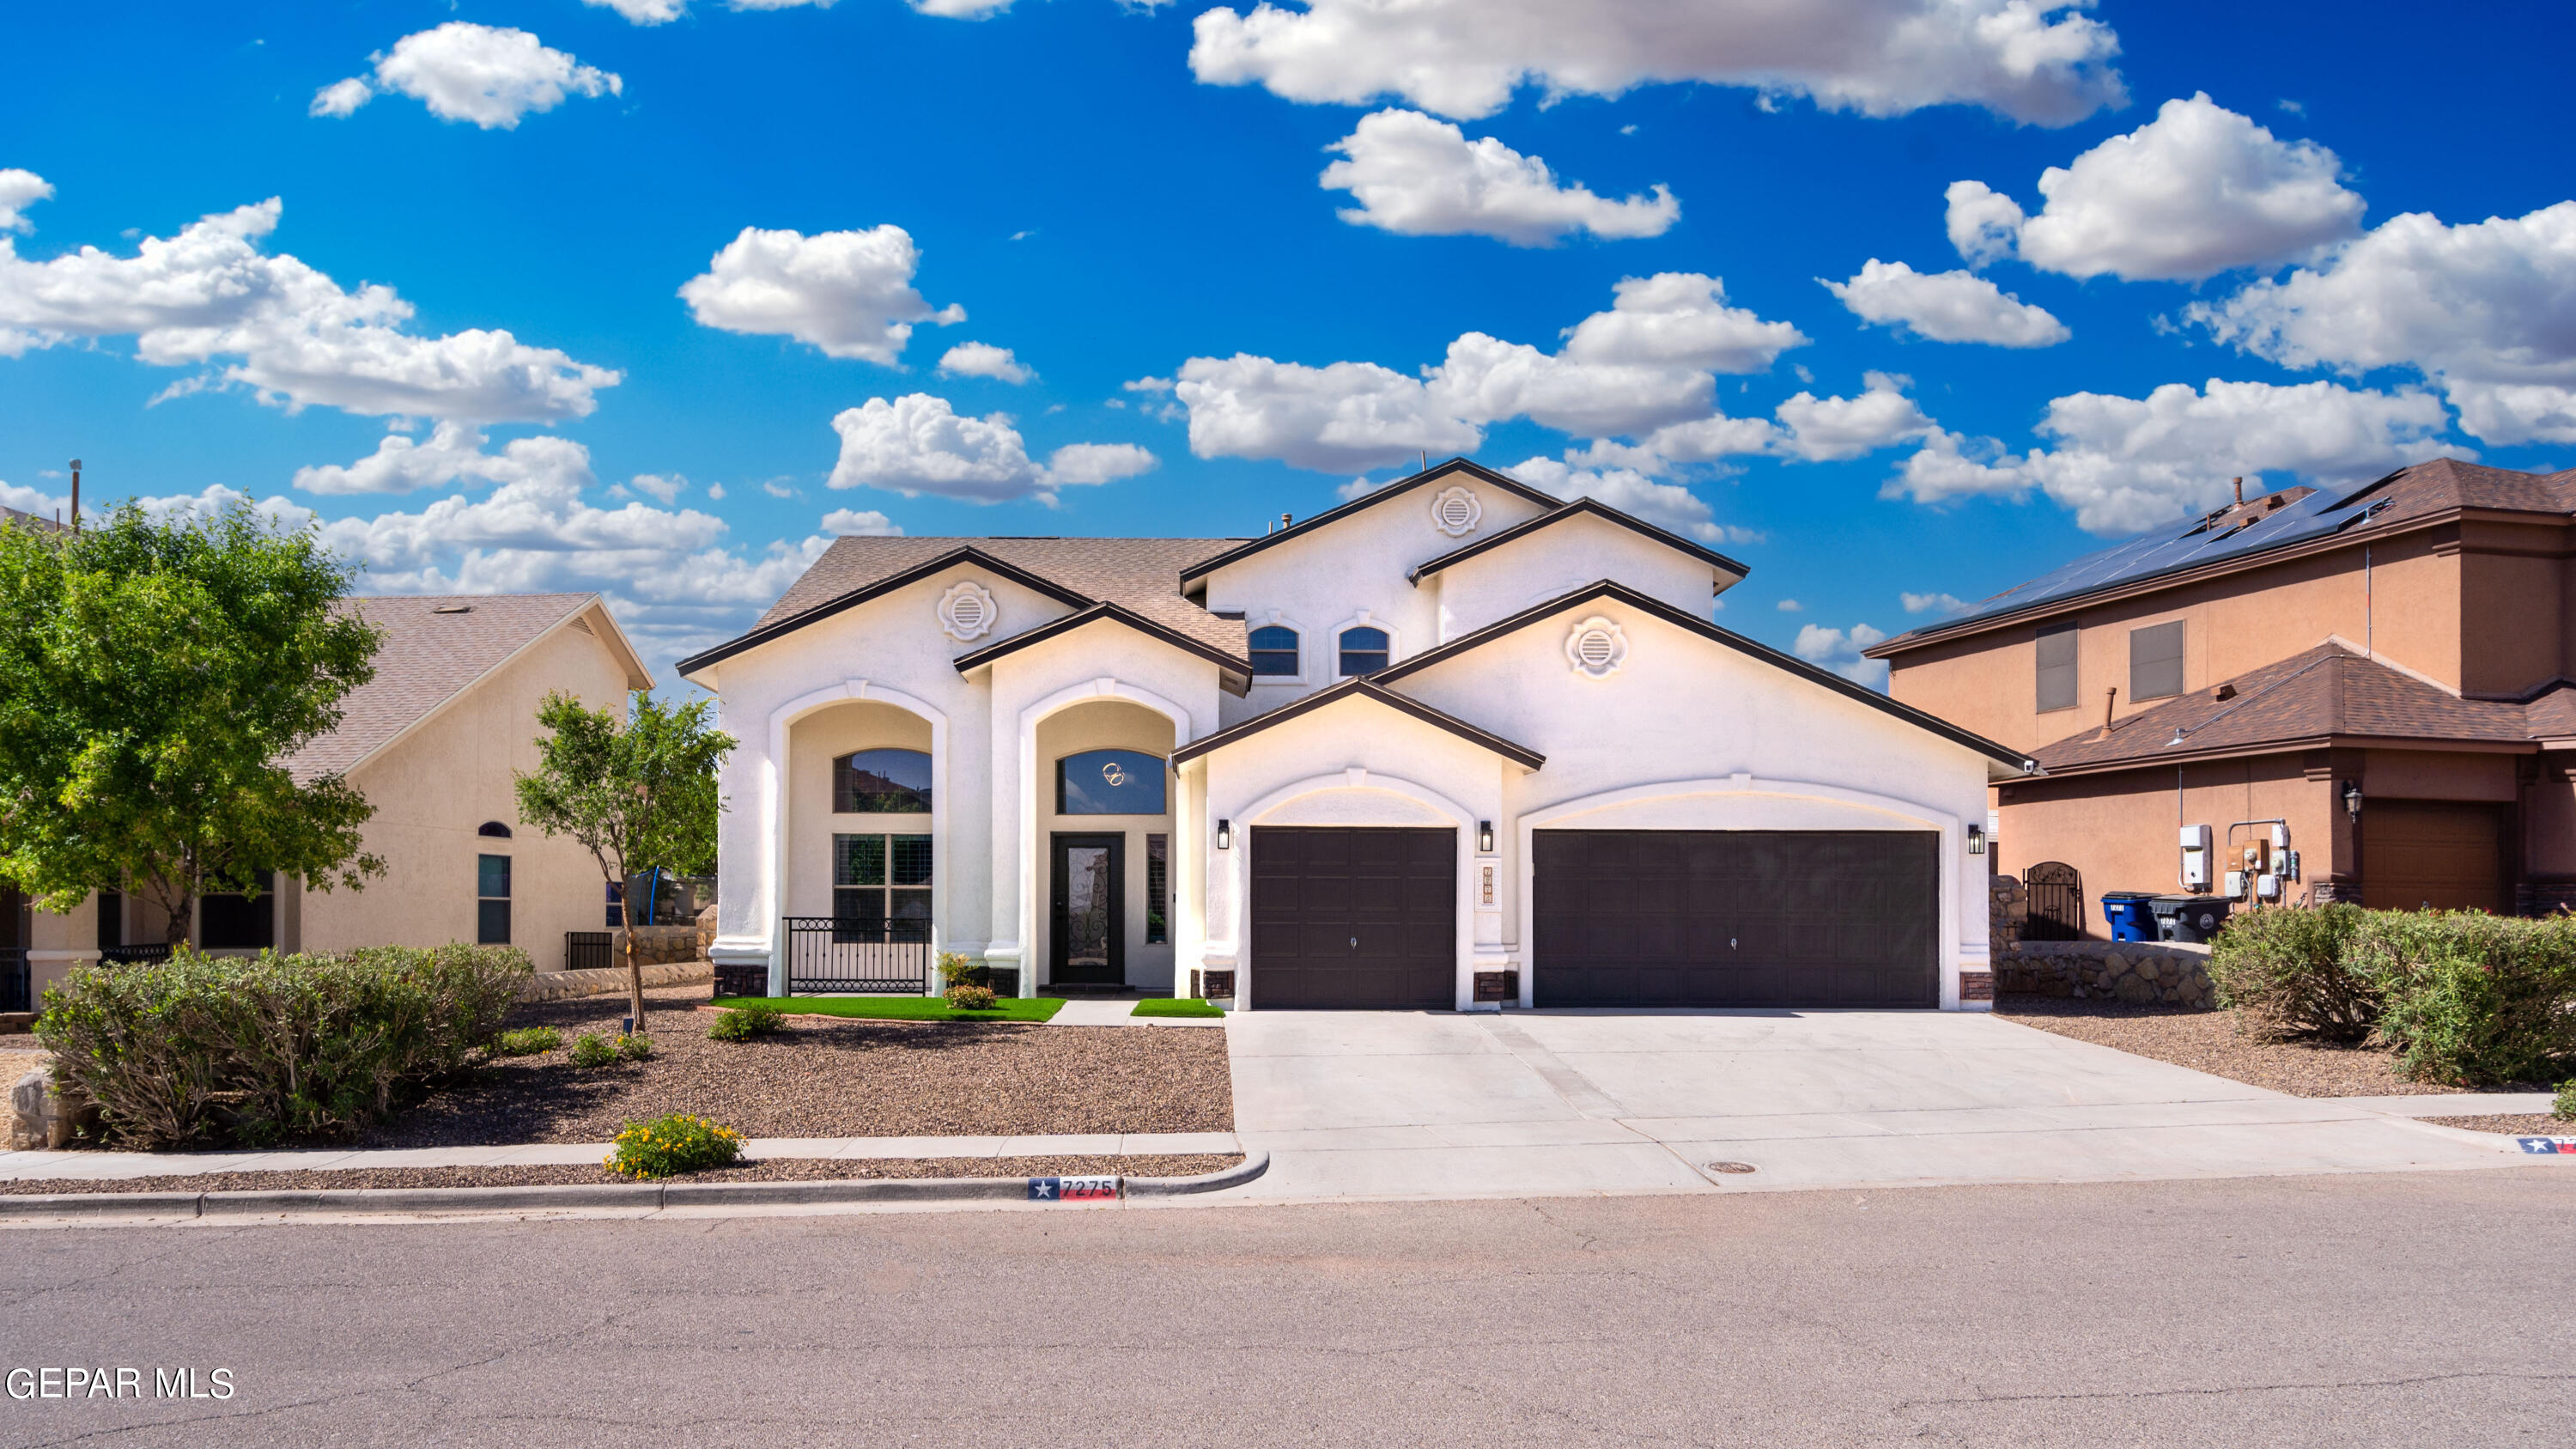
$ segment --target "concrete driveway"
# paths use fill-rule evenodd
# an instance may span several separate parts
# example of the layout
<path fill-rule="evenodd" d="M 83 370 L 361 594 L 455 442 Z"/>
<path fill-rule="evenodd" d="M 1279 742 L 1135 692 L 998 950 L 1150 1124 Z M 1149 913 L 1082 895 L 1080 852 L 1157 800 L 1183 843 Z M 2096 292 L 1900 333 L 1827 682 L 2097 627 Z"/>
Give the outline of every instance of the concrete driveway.
<path fill-rule="evenodd" d="M 1539 1011 L 1498 1014 L 1255 1012 L 1228 1018 L 1237 1129 L 1245 1145 L 1272 1151 L 1272 1169 L 1241 1195 L 1279 1199 L 1453 1197 L 2183 1178 L 2504 1166 L 2525 1159 L 2508 1141 L 2425 1125 L 2352 1101 L 2295 1098 L 1972 1013 L 1832 1012 Z M 1716 1162 L 1750 1164 L 1751 1174 L 1712 1170 Z"/>

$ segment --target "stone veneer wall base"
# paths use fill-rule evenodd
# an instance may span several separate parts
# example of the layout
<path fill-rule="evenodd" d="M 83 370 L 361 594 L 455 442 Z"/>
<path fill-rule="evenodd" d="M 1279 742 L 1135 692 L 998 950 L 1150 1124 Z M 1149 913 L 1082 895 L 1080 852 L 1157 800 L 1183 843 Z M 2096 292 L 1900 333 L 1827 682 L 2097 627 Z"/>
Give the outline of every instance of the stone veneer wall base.
<path fill-rule="evenodd" d="M 1997 995 L 2022 995 L 2066 999 L 2111 1000 L 2137 1005 L 2153 1004 L 2207 1009 L 2215 1006 L 2214 990 L 2207 969 L 2209 946 L 2174 942 L 2021 942 L 2008 954 L 1998 952 L 1994 959 Z"/>

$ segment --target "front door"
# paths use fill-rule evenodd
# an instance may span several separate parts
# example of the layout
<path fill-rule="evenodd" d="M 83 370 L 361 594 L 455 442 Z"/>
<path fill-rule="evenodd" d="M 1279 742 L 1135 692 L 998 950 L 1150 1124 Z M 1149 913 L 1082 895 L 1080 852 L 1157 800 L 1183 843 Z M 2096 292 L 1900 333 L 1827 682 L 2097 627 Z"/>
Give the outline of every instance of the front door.
<path fill-rule="evenodd" d="M 1123 836 L 1115 834 L 1056 834 L 1052 839 L 1050 981 L 1057 984 L 1118 985 L 1124 984 L 1124 903 Z"/>

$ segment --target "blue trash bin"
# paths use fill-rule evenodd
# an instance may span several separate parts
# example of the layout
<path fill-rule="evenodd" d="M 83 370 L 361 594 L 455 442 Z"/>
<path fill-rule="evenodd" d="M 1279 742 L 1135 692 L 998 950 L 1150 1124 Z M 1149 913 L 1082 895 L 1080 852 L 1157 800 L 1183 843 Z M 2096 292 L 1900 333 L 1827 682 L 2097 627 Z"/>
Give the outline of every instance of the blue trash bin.
<path fill-rule="evenodd" d="M 2107 891 L 2100 898 L 2113 941 L 2145 942 L 2158 940 L 2158 928 L 2151 906 L 2155 893 L 2141 892 Z"/>

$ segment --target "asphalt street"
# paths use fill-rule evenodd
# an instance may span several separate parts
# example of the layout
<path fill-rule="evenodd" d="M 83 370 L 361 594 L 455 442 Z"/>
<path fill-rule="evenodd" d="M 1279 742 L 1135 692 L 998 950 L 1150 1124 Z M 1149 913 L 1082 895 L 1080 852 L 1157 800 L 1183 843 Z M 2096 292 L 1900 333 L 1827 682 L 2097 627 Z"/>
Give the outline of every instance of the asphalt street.
<path fill-rule="evenodd" d="M 1385 1204 L 496 1223 L 0 1230 L 0 1351 L 13 1393 L 0 1400 L 0 1444 L 254 1445 L 1379 1444 L 2565 1445 L 2576 1442 L 2575 1171 L 2549 1168 L 2151 1183 Z M 138 1397 L 17 1398 L 17 1369 L 137 1370 Z M 154 1397 L 155 1376 L 184 1368 L 200 1398 Z"/>

